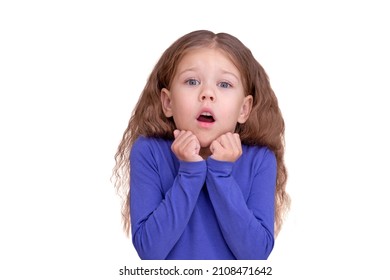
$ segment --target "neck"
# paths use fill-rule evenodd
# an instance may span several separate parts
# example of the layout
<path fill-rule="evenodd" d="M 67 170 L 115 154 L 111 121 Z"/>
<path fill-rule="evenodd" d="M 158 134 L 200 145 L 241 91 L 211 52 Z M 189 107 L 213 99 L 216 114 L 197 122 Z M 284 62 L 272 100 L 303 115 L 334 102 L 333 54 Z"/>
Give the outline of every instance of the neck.
<path fill-rule="evenodd" d="M 206 159 L 212 154 L 209 147 L 202 147 L 200 150 L 199 155 L 204 159 Z"/>

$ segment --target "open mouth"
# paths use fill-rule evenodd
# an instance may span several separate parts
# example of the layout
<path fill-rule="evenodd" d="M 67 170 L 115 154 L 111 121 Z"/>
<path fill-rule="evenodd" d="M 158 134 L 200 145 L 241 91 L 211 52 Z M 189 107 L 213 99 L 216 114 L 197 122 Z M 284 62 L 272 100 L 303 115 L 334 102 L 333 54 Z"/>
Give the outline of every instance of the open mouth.
<path fill-rule="evenodd" d="M 202 122 L 211 123 L 215 121 L 215 120 L 211 113 L 207 112 L 202 112 L 204 113 L 201 113 L 197 119 L 198 121 Z"/>

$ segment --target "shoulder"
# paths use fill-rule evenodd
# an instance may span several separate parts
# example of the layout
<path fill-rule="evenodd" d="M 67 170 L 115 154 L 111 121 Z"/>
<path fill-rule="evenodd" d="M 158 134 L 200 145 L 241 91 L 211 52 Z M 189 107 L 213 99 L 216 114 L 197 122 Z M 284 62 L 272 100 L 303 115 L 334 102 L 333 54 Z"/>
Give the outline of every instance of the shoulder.
<path fill-rule="evenodd" d="M 268 166 L 269 167 L 276 166 L 277 163 L 275 154 L 272 150 L 265 146 L 255 146 L 243 145 L 243 153 L 240 159 L 243 163 L 249 164 L 253 166 L 254 168 L 259 169 L 259 168 Z"/>
<path fill-rule="evenodd" d="M 237 182 L 241 189 L 245 198 L 248 199 L 252 192 L 256 192 L 261 189 L 263 193 L 265 189 L 274 190 L 275 182 L 277 175 L 277 167 L 276 158 L 271 149 L 263 146 L 252 146 L 242 145 L 243 152 L 240 158 L 234 163 L 233 172 L 233 176 Z"/>
<path fill-rule="evenodd" d="M 172 141 L 170 140 L 166 140 L 161 138 L 149 137 L 139 136 L 135 141 L 131 148 L 131 151 L 130 156 L 132 157 L 136 157 L 150 155 L 150 154 L 154 155 L 164 153 L 162 154 L 169 153 L 170 153 L 170 148 Z"/>
<path fill-rule="evenodd" d="M 168 140 L 160 138 L 144 137 L 139 137 L 134 143 L 131 148 L 130 157 L 130 169 L 132 176 L 153 176 L 150 174 L 153 174 L 161 179 L 165 186 L 172 186 L 173 179 L 169 176 L 176 174 L 179 164 L 171 149 L 172 140 Z"/>
<path fill-rule="evenodd" d="M 272 150 L 265 146 L 259 146 L 243 145 L 242 147 L 243 151 L 243 155 L 249 157 L 254 157 L 258 159 L 260 158 L 269 157 L 273 157 L 275 158 L 274 152 Z"/>
<path fill-rule="evenodd" d="M 166 146 L 170 147 L 170 146 L 172 142 L 171 140 L 167 140 L 162 138 L 151 137 L 139 136 L 135 141 L 131 149 L 150 148 Z"/>

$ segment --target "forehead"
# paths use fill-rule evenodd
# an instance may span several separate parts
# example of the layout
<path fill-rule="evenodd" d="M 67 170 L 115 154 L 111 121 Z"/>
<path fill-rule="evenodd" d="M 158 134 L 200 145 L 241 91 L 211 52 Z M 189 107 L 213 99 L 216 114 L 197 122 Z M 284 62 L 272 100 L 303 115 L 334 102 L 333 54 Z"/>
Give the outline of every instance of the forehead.
<path fill-rule="evenodd" d="M 239 71 L 234 62 L 228 54 L 222 50 L 218 48 L 212 47 L 202 47 L 200 48 L 193 48 L 186 51 L 178 62 L 177 66 L 177 70 L 181 68 L 192 67 L 199 65 L 216 64 L 224 68 L 229 68 L 238 72 Z"/>

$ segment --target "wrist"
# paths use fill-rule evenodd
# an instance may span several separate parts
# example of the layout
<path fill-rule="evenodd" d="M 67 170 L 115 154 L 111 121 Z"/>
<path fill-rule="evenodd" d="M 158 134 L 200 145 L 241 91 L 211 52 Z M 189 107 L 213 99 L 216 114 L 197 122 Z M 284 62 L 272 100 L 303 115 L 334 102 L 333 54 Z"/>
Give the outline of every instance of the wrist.
<path fill-rule="evenodd" d="M 212 157 L 209 157 L 207 160 L 207 167 L 210 171 L 215 172 L 221 173 L 223 174 L 230 175 L 233 169 L 234 163 L 235 162 L 225 161 L 219 160 Z"/>
<path fill-rule="evenodd" d="M 180 164 L 179 168 L 179 172 L 190 173 L 203 172 L 207 167 L 206 163 L 204 160 L 198 161 L 184 161 L 180 160 L 179 162 Z"/>

